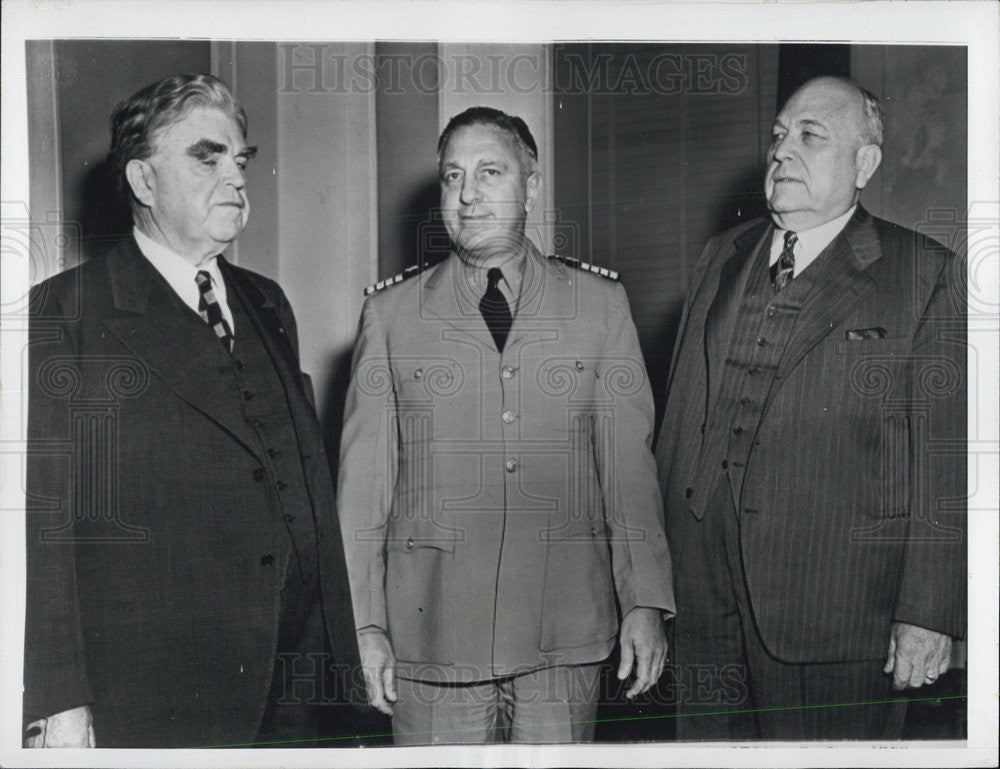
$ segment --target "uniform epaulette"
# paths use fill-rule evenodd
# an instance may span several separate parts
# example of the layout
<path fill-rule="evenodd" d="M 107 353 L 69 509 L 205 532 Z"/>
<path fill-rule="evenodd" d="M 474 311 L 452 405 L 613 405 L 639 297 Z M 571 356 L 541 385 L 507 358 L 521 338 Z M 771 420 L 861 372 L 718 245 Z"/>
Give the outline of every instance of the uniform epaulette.
<path fill-rule="evenodd" d="M 389 286 L 394 285 L 418 274 L 428 267 L 433 266 L 429 264 L 417 264 L 406 268 L 400 273 L 388 278 L 379 281 L 365 288 L 364 293 L 365 298 Z"/>
<path fill-rule="evenodd" d="M 586 262 L 570 257 L 558 255 L 549 255 L 548 258 L 557 260 L 571 268 L 589 272 L 615 281 L 619 280 L 619 272 L 615 270 Z"/>

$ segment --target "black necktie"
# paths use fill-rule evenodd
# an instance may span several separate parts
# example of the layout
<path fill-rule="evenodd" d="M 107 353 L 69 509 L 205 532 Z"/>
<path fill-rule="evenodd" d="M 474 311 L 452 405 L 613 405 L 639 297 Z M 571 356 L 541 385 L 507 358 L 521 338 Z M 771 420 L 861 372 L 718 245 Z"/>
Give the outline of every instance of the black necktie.
<path fill-rule="evenodd" d="M 234 338 L 231 329 L 222 312 L 221 307 L 216 298 L 213 290 L 211 276 L 207 271 L 201 270 L 196 274 L 196 282 L 200 291 L 199 312 L 204 321 L 211 327 L 228 352 L 232 353 Z"/>
<path fill-rule="evenodd" d="M 503 277 L 502 271 L 498 268 L 490 268 L 487 274 L 488 286 L 479 304 L 479 308 L 496 344 L 498 351 L 503 352 L 506 340 L 512 324 L 512 317 L 509 306 L 504 296 L 498 287 L 499 282 Z"/>
<path fill-rule="evenodd" d="M 771 266 L 771 279 L 775 293 L 780 292 L 793 277 L 795 263 L 794 256 L 794 247 L 797 241 L 797 236 L 794 232 L 786 231 L 784 237 L 784 247 L 777 262 Z"/>

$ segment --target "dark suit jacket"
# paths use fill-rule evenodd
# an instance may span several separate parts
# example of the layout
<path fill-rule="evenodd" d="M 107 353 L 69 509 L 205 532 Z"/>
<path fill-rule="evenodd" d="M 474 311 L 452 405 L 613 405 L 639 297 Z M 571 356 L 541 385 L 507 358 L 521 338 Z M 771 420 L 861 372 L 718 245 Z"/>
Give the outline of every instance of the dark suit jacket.
<path fill-rule="evenodd" d="M 190 342 L 211 331 L 171 290 L 129 237 L 103 257 L 54 277 L 34 289 L 31 332 L 27 544 L 28 565 L 24 708 L 27 716 L 43 716 L 91 702 L 98 746 L 191 746 L 248 742 L 254 737 L 266 703 L 276 651 L 281 584 L 292 550 L 277 515 L 269 484 L 254 482 L 263 462 L 236 398 L 224 385 L 214 346 Z M 324 606 L 337 662 L 357 671 L 357 650 L 333 488 L 317 422 L 298 363 L 295 319 L 277 283 L 219 260 L 230 292 L 241 300 L 270 352 L 290 404 L 319 537 Z"/>
<path fill-rule="evenodd" d="M 763 219 L 748 223 L 711 239 L 694 270 L 672 362 L 665 416 L 656 450 L 665 499 L 668 535 L 678 572 L 685 568 L 684 542 L 704 511 L 707 489 L 726 475 L 739 507 L 743 561 L 755 621 L 766 648 L 780 660 L 798 663 L 872 659 L 886 655 L 890 622 L 899 620 L 958 636 L 964 635 L 966 608 L 966 374 L 964 264 L 936 242 L 870 215 L 861 206 L 831 246 L 830 260 L 805 302 L 756 426 L 754 442 L 745 468 L 716 469 L 716 478 L 695 477 L 707 417 L 706 328 L 712 321 L 714 299 L 754 253 L 766 259 L 773 226 Z"/>

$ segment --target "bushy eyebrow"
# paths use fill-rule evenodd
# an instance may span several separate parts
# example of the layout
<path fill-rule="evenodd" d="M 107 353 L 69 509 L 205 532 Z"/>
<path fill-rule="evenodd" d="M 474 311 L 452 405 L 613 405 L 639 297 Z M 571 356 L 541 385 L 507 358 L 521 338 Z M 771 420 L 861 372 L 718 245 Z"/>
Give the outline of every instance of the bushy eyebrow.
<path fill-rule="evenodd" d="M 223 154 L 228 150 L 227 146 L 218 142 L 208 139 L 201 139 L 187 148 L 187 154 L 200 160 L 204 159 L 214 154 Z M 248 159 L 254 157 L 257 153 L 258 148 L 255 146 L 248 146 L 241 150 L 236 156 Z"/>
<path fill-rule="evenodd" d="M 198 159 L 203 159 L 213 154 L 221 154 L 226 152 L 227 146 L 209 139 L 202 139 L 187 147 L 187 154 Z"/>

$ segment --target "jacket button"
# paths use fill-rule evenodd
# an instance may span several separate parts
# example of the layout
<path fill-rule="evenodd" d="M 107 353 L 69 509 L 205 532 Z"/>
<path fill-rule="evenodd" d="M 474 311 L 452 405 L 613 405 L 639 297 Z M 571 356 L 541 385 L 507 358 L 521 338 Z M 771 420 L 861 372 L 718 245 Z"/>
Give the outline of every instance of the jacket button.
<path fill-rule="evenodd" d="M 242 394 L 245 401 L 249 401 L 254 397 L 254 393 L 248 390 L 245 390 Z"/>
<path fill-rule="evenodd" d="M 279 491 L 284 491 L 289 486 L 284 482 L 279 480 L 276 485 Z"/>
<path fill-rule="evenodd" d="M 584 365 L 581 361 L 577 360 L 575 363 L 575 366 L 577 370 L 581 371 L 584 369 Z"/>
<path fill-rule="evenodd" d="M 273 448 L 268 448 L 267 452 L 269 457 L 274 458 L 276 458 L 280 456 L 280 452 L 277 450 Z"/>
<path fill-rule="evenodd" d="M 411 537 L 406 540 L 405 546 L 407 550 L 412 550 L 414 547 L 414 541 Z"/>
<path fill-rule="evenodd" d="M 693 494 L 693 488 L 688 486 L 685 490 L 685 497 L 689 499 L 690 499 Z"/>
<path fill-rule="evenodd" d="M 263 468 L 257 467 L 253 472 L 252 476 L 255 481 L 259 482 L 263 481 L 265 476 L 265 472 Z"/>
<path fill-rule="evenodd" d="M 596 538 L 598 535 L 597 529 L 593 526 L 590 531 L 591 535 L 592 538 Z"/>
<path fill-rule="evenodd" d="M 261 556 L 260 562 L 262 566 L 269 566 L 273 564 L 275 560 L 274 554 L 268 553 Z"/>
<path fill-rule="evenodd" d="M 506 424 L 510 424 L 515 421 L 516 417 L 513 411 L 508 409 L 502 413 L 502 421 Z"/>
<path fill-rule="evenodd" d="M 762 347 L 766 346 L 767 342 L 765 337 L 761 336 L 757 338 L 756 342 L 758 346 Z"/>
<path fill-rule="evenodd" d="M 733 428 L 733 433 L 738 436 L 742 435 L 744 431 L 742 427 L 741 426 L 737 426 Z"/>
<path fill-rule="evenodd" d="M 510 379 L 514 377 L 515 371 L 512 367 L 508 366 L 503 366 L 501 370 L 501 374 L 502 378 L 506 379 Z"/>
<path fill-rule="evenodd" d="M 510 458 L 505 463 L 505 468 L 508 473 L 512 473 L 516 471 L 518 466 L 518 463 L 516 459 Z"/>
<path fill-rule="evenodd" d="M 728 461 L 724 459 L 721 463 L 721 467 L 724 469 L 728 468 Z"/>
<path fill-rule="evenodd" d="M 766 310 L 766 314 L 768 318 L 773 318 L 776 312 L 774 305 L 773 304 L 767 306 Z"/>
<path fill-rule="evenodd" d="M 744 396 L 745 397 L 741 397 L 739 402 L 741 406 L 746 406 L 750 403 L 750 399 L 748 397 Z"/>
<path fill-rule="evenodd" d="M 752 375 L 756 375 L 759 371 L 759 368 L 755 365 L 751 365 L 748 369 L 748 374 Z"/>
<path fill-rule="evenodd" d="M 414 372 L 414 378 L 418 379 L 422 378 L 423 374 L 423 373 L 422 369 L 416 369 Z"/>
<path fill-rule="evenodd" d="M 232 362 L 234 366 L 237 370 L 241 370 L 245 367 L 242 361 L 243 360 L 237 359 Z"/>

